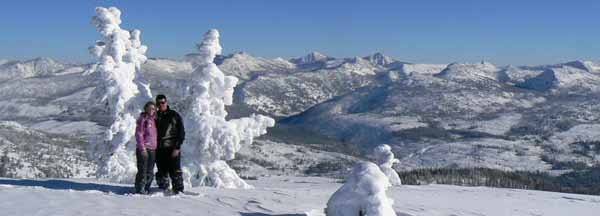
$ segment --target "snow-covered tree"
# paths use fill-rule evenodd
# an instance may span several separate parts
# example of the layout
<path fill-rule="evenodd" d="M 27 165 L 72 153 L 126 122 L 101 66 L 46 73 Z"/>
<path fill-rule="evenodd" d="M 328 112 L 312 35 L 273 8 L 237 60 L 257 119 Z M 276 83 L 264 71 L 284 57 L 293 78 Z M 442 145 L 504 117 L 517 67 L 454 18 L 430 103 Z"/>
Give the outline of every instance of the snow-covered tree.
<path fill-rule="evenodd" d="M 102 38 L 89 48 L 90 53 L 99 59 L 95 67 L 95 71 L 100 81 L 90 99 L 92 103 L 101 105 L 104 122 L 109 128 L 99 137 L 94 137 L 91 141 L 91 148 L 89 154 L 98 164 L 97 177 L 104 178 L 118 182 L 133 182 L 136 170 L 134 154 L 135 144 L 128 144 L 132 139 L 135 129 L 137 115 L 145 101 L 151 100 L 151 95 L 149 85 L 143 83 L 141 76 L 138 72 L 141 66 L 147 59 L 145 55 L 147 47 L 141 43 L 139 30 L 128 31 L 120 28 L 121 20 L 121 11 L 114 7 L 106 8 L 97 6 L 96 15 L 91 19 Z"/>
<path fill-rule="evenodd" d="M 400 178 L 398 174 L 392 167 L 394 163 L 398 163 L 400 161 L 395 158 L 394 154 L 391 150 L 390 146 L 386 144 L 383 144 L 376 147 L 373 152 L 372 156 L 376 163 L 380 168 L 383 173 L 387 176 L 390 182 L 393 186 L 397 186 L 402 184 Z"/>
<path fill-rule="evenodd" d="M 186 183 L 190 183 L 194 186 L 199 185 L 204 185 L 222 188 L 252 188 L 240 178 L 237 174 L 225 161 L 233 159 L 242 146 L 253 143 L 253 138 L 266 133 L 266 128 L 274 126 L 275 120 L 266 116 L 253 114 L 249 117 L 237 119 L 226 120 L 227 113 L 225 107 L 232 104 L 234 89 L 238 81 L 236 77 L 224 75 L 222 71 L 213 63 L 215 56 L 221 54 L 222 49 L 219 40 L 219 32 L 213 29 L 205 33 L 203 41 L 197 46 L 199 53 L 188 55 L 194 67 L 187 90 L 188 94 L 186 101 L 188 108 L 184 115 L 187 137 L 184 145 L 185 161 L 184 176 Z"/>
<path fill-rule="evenodd" d="M 392 207 L 394 201 L 387 197 L 386 191 L 391 185 L 384 173 L 382 173 L 378 166 L 370 162 L 361 162 L 354 167 L 350 176 L 346 178 L 345 184 L 334 193 L 329 200 L 325 212 L 327 216 L 356 216 L 360 215 L 377 216 L 394 216 L 396 215 Z"/>

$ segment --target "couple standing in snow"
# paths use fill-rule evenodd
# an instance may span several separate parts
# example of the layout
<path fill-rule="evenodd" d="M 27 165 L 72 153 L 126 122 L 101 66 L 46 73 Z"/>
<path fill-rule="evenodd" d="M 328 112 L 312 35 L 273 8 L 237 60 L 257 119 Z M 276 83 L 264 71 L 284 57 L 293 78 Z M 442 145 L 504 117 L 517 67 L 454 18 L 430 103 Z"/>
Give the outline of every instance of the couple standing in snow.
<path fill-rule="evenodd" d="M 137 121 L 135 135 L 137 144 L 136 149 L 137 168 L 138 172 L 135 179 L 135 189 L 136 193 L 148 193 L 154 177 L 154 168 L 155 162 L 158 169 L 156 176 L 157 185 L 161 190 L 167 190 L 172 183 L 172 190 L 175 194 L 183 192 L 184 187 L 181 166 L 181 155 L 180 148 L 185 138 L 185 131 L 182 119 L 176 111 L 170 109 L 165 95 L 158 95 L 156 98 L 156 103 L 152 102 L 146 103 L 143 111 L 140 115 Z"/>

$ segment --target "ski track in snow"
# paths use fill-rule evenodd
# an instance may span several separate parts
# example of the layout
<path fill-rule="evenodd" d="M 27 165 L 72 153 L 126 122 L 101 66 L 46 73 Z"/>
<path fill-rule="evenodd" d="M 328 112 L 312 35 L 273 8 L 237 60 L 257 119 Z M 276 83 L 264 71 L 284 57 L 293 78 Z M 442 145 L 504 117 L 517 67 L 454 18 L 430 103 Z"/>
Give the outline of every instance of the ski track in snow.
<path fill-rule="evenodd" d="M 331 194 L 341 186 L 337 180 L 317 177 L 267 177 L 248 182 L 257 187 L 249 190 L 237 189 L 219 189 L 203 187 L 188 189 L 189 193 L 181 195 L 166 195 L 154 188 L 152 195 L 143 195 L 131 194 L 132 186 L 100 182 L 89 179 L 72 179 L 66 180 L 58 179 L 36 180 L 0 178 L 0 207 L 3 215 L 93 215 L 196 215 L 229 216 L 235 215 L 248 216 L 284 216 L 321 215 Z M 531 216 L 535 215 L 554 216 L 575 215 L 579 216 L 596 215 L 600 210 L 600 196 L 594 196 L 524 190 L 478 187 L 464 187 L 443 185 L 411 186 L 393 187 L 388 193 L 394 200 L 394 209 L 399 216 L 447 216 L 451 215 L 470 216 Z"/>

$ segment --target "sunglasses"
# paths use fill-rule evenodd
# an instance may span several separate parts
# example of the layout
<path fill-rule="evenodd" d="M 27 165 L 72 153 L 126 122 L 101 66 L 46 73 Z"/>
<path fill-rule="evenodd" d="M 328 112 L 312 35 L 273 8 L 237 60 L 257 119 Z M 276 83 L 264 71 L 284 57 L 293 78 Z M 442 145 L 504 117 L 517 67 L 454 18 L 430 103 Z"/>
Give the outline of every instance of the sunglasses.
<path fill-rule="evenodd" d="M 166 101 L 158 101 L 158 104 L 166 104 L 168 102 Z"/>

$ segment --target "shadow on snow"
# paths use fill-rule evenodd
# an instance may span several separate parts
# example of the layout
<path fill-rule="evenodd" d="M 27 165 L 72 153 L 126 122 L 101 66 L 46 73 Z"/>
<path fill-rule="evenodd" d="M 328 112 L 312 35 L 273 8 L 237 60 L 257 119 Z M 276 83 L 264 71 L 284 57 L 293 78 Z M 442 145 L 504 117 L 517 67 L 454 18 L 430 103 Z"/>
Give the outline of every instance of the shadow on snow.
<path fill-rule="evenodd" d="M 49 189 L 58 190 L 65 190 L 88 191 L 100 191 L 106 193 L 111 193 L 121 195 L 132 193 L 132 189 L 131 187 L 111 185 L 104 184 L 90 183 L 83 183 L 71 181 L 63 180 L 41 180 L 19 179 L 0 179 L 0 184 L 9 185 L 20 186 L 41 187 Z"/>
<path fill-rule="evenodd" d="M 264 213 L 250 212 L 240 212 L 240 215 L 243 216 L 305 216 L 308 214 L 268 214 Z"/>
<path fill-rule="evenodd" d="M 253 212 L 240 212 L 240 215 L 243 216 L 307 216 L 307 214 L 269 214 Z M 412 216 L 412 215 L 399 212 L 396 212 L 397 216 Z"/>

